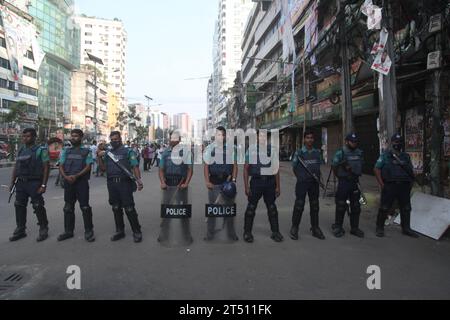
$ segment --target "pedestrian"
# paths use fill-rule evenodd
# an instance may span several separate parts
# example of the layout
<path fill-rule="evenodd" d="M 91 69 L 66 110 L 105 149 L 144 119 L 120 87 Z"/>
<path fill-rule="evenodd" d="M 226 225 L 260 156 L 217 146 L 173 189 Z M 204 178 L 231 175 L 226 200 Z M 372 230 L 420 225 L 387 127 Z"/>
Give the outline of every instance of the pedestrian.
<path fill-rule="evenodd" d="M 133 148 L 132 148 L 135 153 L 137 157 L 138 165 L 138 167 L 140 167 L 141 159 L 141 152 L 140 152 L 138 144 L 134 143 L 136 144 L 133 144 Z"/>
<path fill-rule="evenodd" d="M 149 144 L 146 144 L 143 150 L 142 151 L 142 156 L 144 164 L 143 170 L 146 171 L 150 170 L 149 169 L 150 159 L 150 151 Z"/>
<path fill-rule="evenodd" d="M 182 150 L 177 154 L 174 150 L 181 143 L 181 135 L 176 131 L 170 133 L 170 146 L 163 154 L 161 159 L 159 171 L 159 177 L 161 185 L 162 195 L 162 205 L 186 205 L 189 203 L 188 190 L 193 173 L 192 158 L 190 153 Z M 175 241 L 177 235 L 173 233 L 172 219 L 166 218 L 162 219 L 161 230 L 157 241 L 163 244 L 172 244 L 172 242 L 178 242 L 187 245 L 191 244 L 193 240 L 190 229 L 190 218 L 183 217 L 182 219 L 177 219 L 181 222 L 182 237 L 180 241 Z"/>
<path fill-rule="evenodd" d="M 98 149 L 97 145 L 97 141 L 94 140 L 90 148 L 93 160 L 92 169 L 92 171 L 95 175 L 97 178 L 99 175 L 97 160 L 97 153 Z"/>
<path fill-rule="evenodd" d="M 419 237 L 417 233 L 412 230 L 410 226 L 411 212 L 411 191 L 415 179 L 413 166 L 409 154 L 403 151 L 403 137 L 399 134 L 395 134 L 391 140 L 391 148 L 380 156 L 377 162 L 374 170 L 376 178 L 382 191 L 381 200 L 381 204 L 377 220 L 376 233 L 377 237 L 385 237 L 384 227 L 387 216 L 393 205 L 394 201 L 398 201 L 400 208 L 401 223 L 403 234 L 415 238 Z"/>
<path fill-rule="evenodd" d="M 223 126 L 216 129 L 215 142 L 209 146 L 205 153 L 205 158 L 204 173 L 205 181 L 208 191 L 209 204 L 222 205 L 235 205 L 235 198 L 229 199 L 222 193 L 222 189 L 225 183 L 230 182 L 236 183 L 236 179 L 238 172 L 238 168 L 235 154 L 230 156 L 234 159 L 231 163 L 227 163 L 227 153 L 229 152 L 234 153 L 233 146 L 227 146 L 225 142 L 226 140 L 226 130 Z M 227 234 L 228 238 L 234 241 L 239 241 L 235 229 L 235 217 L 224 217 L 224 225 L 227 230 Z M 216 232 L 216 223 L 218 218 L 207 218 L 207 234 L 204 241 L 209 241 L 213 240 Z M 219 162 L 216 161 L 220 158 Z"/>
<path fill-rule="evenodd" d="M 322 157 L 321 152 L 313 147 L 314 143 L 314 134 L 310 131 L 306 131 L 304 134 L 304 146 L 299 150 L 295 154 L 292 161 L 294 173 L 297 179 L 296 190 L 295 188 L 296 200 L 293 212 L 292 225 L 290 236 L 293 240 L 298 240 L 299 226 L 300 225 L 306 201 L 306 196 L 308 194 L 310 206 L 311 228 L 312 235 L 320 240 L 324 240 L 325 238 L 319 226 L 319 215 L 320 205 L 319 201 L 320 193 L 320 186 L 319 182 L 321 178 L 321 172 L 320 168 L 322 161 Z"/>
<path fill-rule="evenodd" d="M 149 148 L 149 171 L 151 171 L 152 166 L 154 166 L 156 154 L 156 149 L 154 144 L 151 144 Z"/>
<path fill-rule="evenodd" d="M 97 156 L 96 161 L 97 165 L 97 169 L 99 176 L 104 177 L 105 173 L 105 172 L 101 167 L 99 163 L 100 163 L 100 158 L 99 154 L 102 154 L 106 149 L 106 143 L 107 142 L 103 141 L 98 145 L 97 152 Z"/>
<path fill-rule="evenodd" d="M 103 151 L 100 158 L 100 166 L 107 172 L 107 184 L 109 196 L 109 202 L 112 207 L 116 228 L 116 234 L 112 236 L 111 241 L 117 241 L 125 238 L 125 229 L 123 216 L 125 211 L 133 232 L 134 242 L 138 243 L 142 241 L 142 234 L 135 205 L 133 193 L 136 191 L 136 184 L 124 169 L 133 174 L 137 182 L 137 190 L 142 191 L 144 186 L 142 184 L 140 171 L 138 166 L 137 157 L 133 150 L 123 146 L 120 132 L 114 131 L 110 133 L 111 145 L 111 151 L 107 153 Z M 109 153 L 116 159 L 114 160 L 110 159 Z"/>
<path fill-rule="evenodd" d="M 343 149 L 338 150 L 334 157 L 332 166 L 334 173 L 338 178 L 338 186 L 336 196 L 336 219 L 333 227 L 333 234 L 338 238 L 344 237 L 345 233 L 343 226 L 345 215 L 348 210 L 347 200 L 350 200 L 350 216 L 351 234 L 360 238 L 364 238 L 364 232 L 359 229 L 359 225 L 361 210 L 360 197 L 361 199 L 361 192 L 359 188 L 359 179 L 362 175 L 363 157 L 363 151 L 358 148 L 358 136 L 354 133 L 350 133 L 345 140 L 345 145 Z"/>
<path fill-rule="evenodd" d="M 58 241 L 64 241 L 74 237 L 75 221 L 75 205 L 78 200 L 83 217 L 85 232 L 85 240 L 88 242 L 95 242 L 92 209 L 89 203 L 89 182 L 92 165 L 94 162 L 92 154 L 92 148 L 88 148 L 82 147 L 81 143 L 84 136 L 83 130 L 75 129 L 71 131 L 71 139 L 72 147 L 63 149 L 59 161 L 59 171 L 64 180 L 64 199 L 65 203 L 64 210 L 64 233 L 58 237 Z"/>
<path fill-rule="evenodd" d="M 164 149 L 162 145 L 158 145 L 157 148 L 156 162 L 156 166 L 159 168 L 160 167 L 160 163 L 162 155 L 164 151 Z"/>
<path fill-rule="evenodd" d="M 267 143 L 267 139 L 266 135 L 262 133 L 258 135 L 258 144 L 249 146 L 246 158 L 246 163 L 244 167 L 244 179 L 245 193 L 248 198 L 248 205 L 245 213 L 244 234 L 244 240 L 249 243 L 255 242 L 252 233 L 253 224 L 259 200 L 263 197 L 266 206 L 272 233 L 271 238 L 276 242 L 282 242 L 284 239 L 279 229 L 278 210 L 275 201 L 280 195 L 280 177 L 278 161 L 278 154 L 271 145 Z M 264 165 L 261 159 L 261 154 L 270 155 L 270 162 Z"/>
<path fill-rule="evenodd" d="M 15 183 L 16 193 L 15 210 L 17 227 L 13 235 L 9 240 L 12 242 L 17 241 L 26 237 L 27 205 L 29 197 L 33 208 L 38 221 L 39 229 L 39 235 L 36 241 L 41 242 L 48 238 L 48 222 L 43 195 L 46 191 L 50 168 L 50 160 L 48 150 L 40 146 L 36 145 L 37 131 L 33 128 L 28 128 L 23 131 L 22 138 L 23 147 L 19 149 L 18 155 L 16 159 L 16 163 L 13 169 L 10 191 L 13 189 Z"/>

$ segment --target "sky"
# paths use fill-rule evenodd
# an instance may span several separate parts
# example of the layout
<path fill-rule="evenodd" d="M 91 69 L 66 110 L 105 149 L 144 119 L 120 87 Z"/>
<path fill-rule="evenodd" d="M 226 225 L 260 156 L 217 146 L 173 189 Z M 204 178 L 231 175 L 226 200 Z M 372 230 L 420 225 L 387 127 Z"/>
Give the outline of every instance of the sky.
<path fill-rule="evenodd" d="M 208 79 L 188 80 L 184 79 L 206 77 L 212 73 L 212 52 L 214 25 L 218 12 L 217 0 L 173 0 L 169 1 L 155 0 L 75 0 L 76 13 L 110 19 L 118 18 L 123 21 L 128 34 L 126 70 L 126 95 L 129 103 L 146 102 L 143 95 L 148 95 L 154 99 L 153 104 L 163 104 L 155 109 L 172 114 L 184 112 L 189 113 L 193 119 L 206 118 L 206 96 Z"/>

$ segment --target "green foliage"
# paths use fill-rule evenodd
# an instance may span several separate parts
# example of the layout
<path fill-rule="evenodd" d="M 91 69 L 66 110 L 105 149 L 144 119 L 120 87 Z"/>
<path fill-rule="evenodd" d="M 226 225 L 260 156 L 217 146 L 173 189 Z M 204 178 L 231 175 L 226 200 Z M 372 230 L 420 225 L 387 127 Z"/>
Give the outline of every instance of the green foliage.
<path fill-rule="evenodd" d="M 128 126 L 136 128 L 137 124 L 136 122 L 141 121 L 141 119 L 137 114 L 136 106 L 129 106 L 127 111 L 120 111 L 117 117 L 117 122 L 115 126 L 120 128 L 120 132 L 121 131 L 128 125 Z"/>
<path fill-rule="evenodd" d="M 135 129 L 137 135 L 137 139 L 136 139 L 138 143 L 144 143 L 148 137 L 149 129 L 149 127 L 147 126 L 137 126 Z"/>

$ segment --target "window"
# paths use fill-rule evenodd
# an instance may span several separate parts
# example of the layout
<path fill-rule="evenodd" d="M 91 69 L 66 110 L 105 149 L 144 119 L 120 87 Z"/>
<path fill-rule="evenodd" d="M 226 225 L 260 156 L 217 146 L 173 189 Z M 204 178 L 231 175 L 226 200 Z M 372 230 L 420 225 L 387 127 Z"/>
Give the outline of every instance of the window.
<path fill-rule="evenodd" d="M 90 24 L 86 24 L 85 27 L 87 28 L 91 28 L 94 27 Z"/>
<path fill-rule="evenodd" d="M 0 36 L 0 47 L 2 47 L 6 48 L 6 43 L 5 38 L 1 38 Z"/>
<path fill-rule="evenodd" d="M 25 57 L 29 59 L 34 61 L 34 55 L 32 51 L 30 50 L 28 50 L 25 55 Z"/>
<path fill-rule="evenodd" d="M 37 79 L 37 73 L 36 71 L 26 67 L 24 67 L 24 75 L 25 75 L 32 78 Z"/>
<path fill-rule="evenodd" d="M 92 36 L 92 33 L 90 32 L 85 32 L 85 36 Z"/>
<path fill-rule="evenodd" d="M 0 57 L 0 67 L 4 68 L 9 70 L 10 69 L 10 65 L 9 61 L 5 59 Z"/>
<path fill-rule="evenodd" d="M 85 45 L 86 44 L 92 45 L 92 41 L 85 41 Z"/>

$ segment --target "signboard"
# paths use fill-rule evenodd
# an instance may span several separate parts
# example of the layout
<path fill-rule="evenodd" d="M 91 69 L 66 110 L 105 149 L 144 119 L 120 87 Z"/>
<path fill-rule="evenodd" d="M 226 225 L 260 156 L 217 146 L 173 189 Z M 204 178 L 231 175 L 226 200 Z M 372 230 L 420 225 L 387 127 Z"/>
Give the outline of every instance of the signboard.
<path fill-rule="evenodd" d="M 192 205 L 161 205 L 161 218 L 166 219 L 187 219 L 192 217 Z"/>
<path fill-rule="evenodd" d="M 207 204 L 205 207 L 205 216 L 208 218 L 213 218 L 232 217 L 236 217 L 237 213 L 237 208 L 236 204 L 230 205 L 223 205 Z"/>

